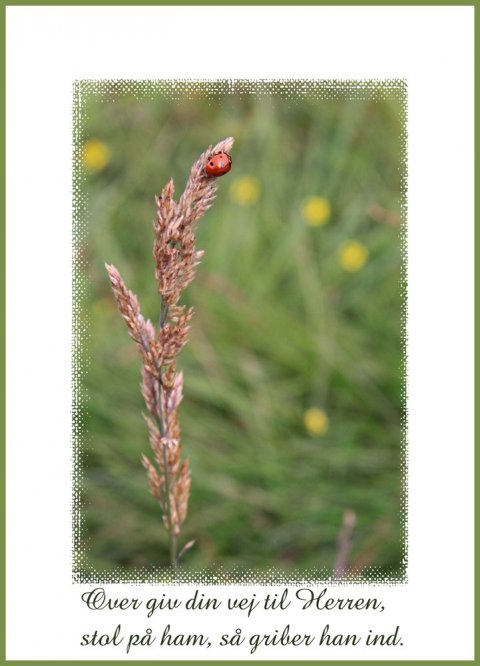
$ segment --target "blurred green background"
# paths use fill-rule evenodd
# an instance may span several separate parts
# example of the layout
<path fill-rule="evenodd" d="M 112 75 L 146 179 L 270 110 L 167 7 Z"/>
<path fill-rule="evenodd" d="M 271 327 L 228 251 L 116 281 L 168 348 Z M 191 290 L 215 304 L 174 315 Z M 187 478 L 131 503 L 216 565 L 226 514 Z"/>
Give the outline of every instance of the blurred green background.
<path fill-rule="evenodd" d="M 298 89 L 262 85 L 233 89 L 225 84 L 82 83 L 77 91 L 75 134 L 77 281 L 78 330 L 82 337 L 78 366 L 83 423 L 76 433 L 82 467 L 81 536 L 76 540 L 83 572 L 156 567 L 168 564 L 168 542 L 158 506 L 150 495 L 140 459 L 142 452 L 150 454 L 140 391 L 140 358 L 116 309 L 103 262 L 115 263 L 130 289 L 138 295 L 144 315 L 157 322 L 159 304 L 155 286 L 152 253 L 154 196 L 172 176 L 179 197 L 193 162 L 208 145 L 234 135 L 232 172 L 220 179 L 217 200 L 198 226 L 198 245 L 206 254 L 183 302 L 196 306 L 189 342 L 178 361 L 185 374 L 184 400 L 179 410 L 184 454 L 190 458 L 193 491 L 181 541 L 197 540 L 181 566 L 197 570 L 220 565 L 228 569 L 333 569 L 344 511 L 356 514 L 348 565 L 386 578 L 400 575 L 403 556 L 403 466 L 402 441 L 404 367 L 402 337 L 403 316 L 402 229 L 405 136 L 403 87 L 372 85 Z"/>

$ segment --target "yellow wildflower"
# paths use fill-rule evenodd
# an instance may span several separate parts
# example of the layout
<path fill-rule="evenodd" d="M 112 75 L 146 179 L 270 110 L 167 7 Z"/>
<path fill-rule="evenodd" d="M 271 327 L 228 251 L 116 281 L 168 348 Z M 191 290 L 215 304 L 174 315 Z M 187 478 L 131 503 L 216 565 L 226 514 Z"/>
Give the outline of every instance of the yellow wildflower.
<path fill-rule="evenodd" d="M 327 432 L 329 425 L 329 420 L 327 415 L 324 410 L 316 407 L 311 407 L 304 412 L 304 424 L 307 431 L 311 436 L 322 436 Z"/>
<path fill-rule="evenodd" d="M 85 144 L 83 150 L 83 163 L 86 169 L 93 172 L 97 172 L 103 170 L 107 165 L 110 159 L 110 151 L 105 143 L 97 139 L 90 139 Z"/>
<path fill-rule="evenodd" d="M 328 222 L 331 214 L 331 204 L 327 198 L 319 196 L 313 196 L 305 200 L 302 209 L 302 214 L 308 225 L 313 226 L 320 226 Z"/>
<path fill-rule="evenodd" d="M 260 193 L 260 183 L 254 176 L 243 176 L 235 179 L 231 184 L 230 191 L 233 200 L 242 205 L 246 205 L 246 206 L 255 204 L 259 197 Z"/>
<path fill-rule="evenodd" d="M 339 253 L 339 260 L 343 269 L 350 272 L 354 272 L 360 270 L 366 263 L 368 256 L 368 249 L 361 243 L 357 241 L 348 241 L 341 246 Z"/>

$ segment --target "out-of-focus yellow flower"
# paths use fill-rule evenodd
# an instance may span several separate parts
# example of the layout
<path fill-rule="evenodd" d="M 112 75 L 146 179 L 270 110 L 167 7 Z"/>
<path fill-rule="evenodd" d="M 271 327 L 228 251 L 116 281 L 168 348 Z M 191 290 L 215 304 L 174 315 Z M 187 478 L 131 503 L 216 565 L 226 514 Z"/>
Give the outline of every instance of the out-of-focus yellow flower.
<path fill-rule="evenodd" d="M 324 410 L 316 407 L 311 407 L 304 412 L 304 424 L 307 431 L 311 436 L 322 436 L 327 432 L 329 425 L 329 420 L 327 415 Z"/>
<path fill-rule="evenodd" d="M 302 209 L 302 214 L 308 225 L 313 226 L 320 226 L 326 223 L 330 219 L 331 211 L 331 204 L 327 198 L 318 196 L 312 196 L 305 200 Z"/>
<path fill-rule="evenodd" d="M 230 192 L 233 200 L 242 205 L 246 205 L 246 206 L 255 204 L 259 197 L 260 193 L 260 183 L 254 176 L 242 176 L 232 181 Z"/>
<path fill-rule="evenodd" d="M 83 163 L 86 169 L 90 171 L 97 172 L 103 170 L 107 165 L 110 159 L 110 151 L 105 143 L 97 139 L 90 139 L 85 144 L 83 150 Z"/>
<path fill-rule="evenodd" d="M 339 257 L 340 263 L 343 269 L 350 272 L 354 272 L 360 270 L 366 263 L 368 256 L 368 249 L 361 243 L 357 241 L 349 241 L 340 246 Z"/>

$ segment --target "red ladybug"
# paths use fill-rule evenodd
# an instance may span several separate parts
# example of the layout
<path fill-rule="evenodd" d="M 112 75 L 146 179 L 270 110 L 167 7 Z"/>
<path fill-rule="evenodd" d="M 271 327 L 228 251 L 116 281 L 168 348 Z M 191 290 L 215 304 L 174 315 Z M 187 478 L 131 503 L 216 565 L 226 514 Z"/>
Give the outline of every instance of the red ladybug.
<path fill-rule="evenodd" d="M 207 175 L 215 177 L 221 176 L 229 172 L 231 168 L 232 161 L 230 156 L 226 152 L 220 151 L 210 156 L 207 163 L 205 167 L 205 171 Z"/>

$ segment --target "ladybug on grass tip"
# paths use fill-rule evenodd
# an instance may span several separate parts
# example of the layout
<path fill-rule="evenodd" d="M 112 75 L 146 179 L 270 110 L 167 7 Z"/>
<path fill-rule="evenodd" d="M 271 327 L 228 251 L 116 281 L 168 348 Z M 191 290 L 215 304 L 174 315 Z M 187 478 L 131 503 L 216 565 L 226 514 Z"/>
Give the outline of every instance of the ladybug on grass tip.
<path fill-rule="evenodd" d="M 218 151 L 210 156 L 206 164 L 205 169 L 206 174 L 213 177 L 218 177 L 223 175 L 229 172 L 231 168 L 232 160 L 230 156 L 226 152 L 222 151 Z"/>

